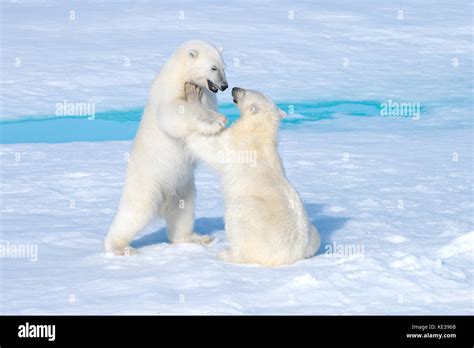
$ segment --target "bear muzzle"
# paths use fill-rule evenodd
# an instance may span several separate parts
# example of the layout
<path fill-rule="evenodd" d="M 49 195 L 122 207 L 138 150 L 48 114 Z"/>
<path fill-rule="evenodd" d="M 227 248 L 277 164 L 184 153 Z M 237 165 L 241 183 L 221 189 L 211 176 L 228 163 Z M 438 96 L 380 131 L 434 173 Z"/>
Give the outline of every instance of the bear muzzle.
<path fill-rule="evenodd" d="M 218 89 L 216 85 L 211 81 L 209 79 L 207 80 L 208 88 L 209 90 L 214 93 L 217 93 Z"/>
<path fill-rule="evenodd" d="M 218 85 L 210 80 L 208 78 L 207 82 L 208 86 L 208 89 L 214 93 L 217 93 L 218 90 L 224 91 L 228 88 L 228 84 L 227 81 L 224 80 L 220 85 Z"/>
<path fill-rule="evenodd" d="M 246 92 L 245 91 L 243 88 L 238 87 L 234 87 L 232 90 L 232 94 L 231 92 L 233 98 L 233 102 L 237 104 L 238 102 L 239 96 Z"/>
<path fill-rule="evenodd" d="M 227 81 L 224 81 L 220 88 L 221 91 L 225 91 L 228 87 L 228 85 Z"/>

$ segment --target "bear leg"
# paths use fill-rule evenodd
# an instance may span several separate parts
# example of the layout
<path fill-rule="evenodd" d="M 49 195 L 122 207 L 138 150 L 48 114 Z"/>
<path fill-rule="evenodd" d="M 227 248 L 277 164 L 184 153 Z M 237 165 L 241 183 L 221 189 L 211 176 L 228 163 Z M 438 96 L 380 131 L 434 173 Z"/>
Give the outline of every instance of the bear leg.
<path fill-rule="evenodd" d="M 194 213 L 195 207 L 195 189 L 194 180 L 186 186 L 186 191 L 184 197 L 176 201 L 176 203 L 172 205 L 173 208 L 168 211 L 165 216 L 168 233 L 168 239 L 173 243 L 193 243 L 206 245 L 213 241 L 213 237 L 208 235 L 201 235 L 193 231 L 195 215 Z"/>
<path fill-rule="evenodd" d="M 148 225 L 157 216 L 150 205 L 147 210 L 145 206 L 134 209 L 130 205 L 124 206 L 122 204 L 111 226 L 104 242 L 106 252 L 112 252 L 117 255 L 127 255 L 125 256 L 136 254 L 136 250 L 128 245 L 138 233 L 145 229 Z"/>

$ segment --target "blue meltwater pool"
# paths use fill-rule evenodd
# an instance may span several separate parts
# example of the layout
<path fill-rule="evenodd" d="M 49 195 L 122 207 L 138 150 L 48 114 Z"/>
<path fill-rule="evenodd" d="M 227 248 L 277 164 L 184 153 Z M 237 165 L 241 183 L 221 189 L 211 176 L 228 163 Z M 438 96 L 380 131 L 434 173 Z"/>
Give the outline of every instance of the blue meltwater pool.
<path fill-rule="evenodd" d="M 0 143 L 4 144 L 21 143 L 61 143 L 65 142 L 90 141 L 127 140 L 133 139 L 138 127 L 143 110 L 142 108 L 128 110 L 99 112 L 94 117 L 64 116 L 50 116 L 30 118 L 0 122 Z M 282 120 L 282 128 L 296 127 L 310 124 L 322 119 L 329 119 L 338 115 L 367 117 L 368 116 L 380 116 L 380 102 L 370 101 L 328 101 L 324 102 L 312 102 L 278 103 L 278 106 L 289 115 Z M 220 112 L 229 118 L 230 124 L 238 118 L 239 112 L 233 103 L 220 104 Z"/>

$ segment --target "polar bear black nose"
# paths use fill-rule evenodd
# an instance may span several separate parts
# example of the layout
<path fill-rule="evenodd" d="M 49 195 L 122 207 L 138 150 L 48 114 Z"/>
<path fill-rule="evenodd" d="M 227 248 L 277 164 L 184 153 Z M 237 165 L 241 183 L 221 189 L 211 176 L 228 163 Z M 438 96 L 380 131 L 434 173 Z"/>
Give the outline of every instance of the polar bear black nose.
<path fill-rule="evenodd" d="M 238 87 L 234 87 L 232 90 L 232 96 L 235 97 L 236 97 L 237 94 L 243 91 L 243 89 Z"/>
<path fill-rule="evenodd" d="M 226 82 L 222 84 L 221 87 L 221 91 L 225 91 L 228 87 L 228 83 Z"/>

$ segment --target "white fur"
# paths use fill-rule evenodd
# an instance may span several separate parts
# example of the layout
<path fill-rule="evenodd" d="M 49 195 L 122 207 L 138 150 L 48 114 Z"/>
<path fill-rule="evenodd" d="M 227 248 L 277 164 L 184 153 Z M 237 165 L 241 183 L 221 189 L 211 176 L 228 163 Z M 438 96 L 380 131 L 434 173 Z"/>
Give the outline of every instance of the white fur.
<path fill-rule="evenodd" d="M 278 127 L 282 113 L 271 100 L 258 92 L 241 90 L 234 95 L 241 112 L 240 119 L 230 128 L 214 136 L 191 135 L 187 139 L 190 150 L 198 157 L 217 169 L 221 176 L 221 186 L 224 197 L 226 210 L 225 217 L 225 226 L 230 248 L 220 253 L 219 257 L 226 261 L 240 263 L 257 263 L 268 266 L 275 266 L 294 263 L 299 260 L 313 256 L 320 247 L 320 237 L 318 231 L 309 220 L 300 196 L 287 179 L 281 159 L 278 152 Z M 188 95 L 194 92 L 187 89 Z"/>
<path fill-rule="evenodd" d="M 207 236 L 199 236 L 193 232 L 195 187 L 193 174 L 195 163 L 183 143 L 183 138 L 192 133 L 213 134 L 220 132 L 225 126 L 225 117 L 217 113 L 217 101 L 215 95 L 206 88 L 208 79 L 219 85 L 226 84 L 223 59 L 218 49 L 207 43 L 199 41 L 190 41 L 181 46 L 166 63 L 154 80 L 149 97 L 132 149 L 127 169 L 125 184 L 118 211 L 105 240 L 105 249 L 116 254 L 126 254 L 131 251 L 129 244 L 135 235 L 141 231 L 158 216 L 166 218 L 169 241 L 174 242 L 196 242 L 205 244 L 212 240 Z M 202 87 L 202 103 L 194 101 L 186 101 L 184 87 L 186 82 L 192 82 Z"/>

